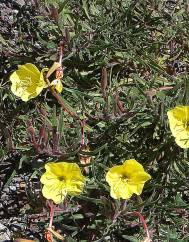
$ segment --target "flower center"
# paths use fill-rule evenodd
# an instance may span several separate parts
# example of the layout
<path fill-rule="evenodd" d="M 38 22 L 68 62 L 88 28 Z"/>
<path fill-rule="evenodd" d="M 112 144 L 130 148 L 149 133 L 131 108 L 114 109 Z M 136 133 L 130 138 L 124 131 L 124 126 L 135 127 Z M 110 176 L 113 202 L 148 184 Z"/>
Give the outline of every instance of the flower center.
<path fill-rule="evenodd" d="M 183 132 L 184 131 L 189 132 L 189 120 L 184 120 L 186 121 L 182 121 L 179 125 L 179 123 L 174 126 L 178 128 L 176 130 L 179 134 L 179 132 Z"/>
<path fill-rule="evenodd" d="M 127 183 L 129 179 L 128 178 L 128 177 L 124 175 L 124 176 L 121 177 L 121 181 L 126 183 L 126 181 Z"/>
<path fill-rule="evenodd" d="M 60 182 L 61 181 L 65 181 L 65 180 L 64 176 L 62 176 L 58 178 Z"/>
<path fill-rule="evenodd" d="M 189 123 L 188 119 L 185 123 L 185 128 L 188 129 L 189 127 Z"/>

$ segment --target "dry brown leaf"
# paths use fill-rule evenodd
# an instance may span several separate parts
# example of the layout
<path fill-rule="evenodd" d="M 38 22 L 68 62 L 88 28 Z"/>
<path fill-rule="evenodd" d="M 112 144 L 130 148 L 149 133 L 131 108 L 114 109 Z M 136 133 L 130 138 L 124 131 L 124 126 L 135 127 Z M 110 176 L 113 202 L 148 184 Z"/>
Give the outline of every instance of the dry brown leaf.
<path fill-rule="evenodd" d="M 49 78 L 54 71 L 58 68 L 62 66 L 61 65 L 59 62 L 54 62 L 50 69 L 48 70 L 48 74 L 47 72 L 46 78 Z"/>
<path fill-rule="evenodd" d="M 101 89 L 104 99 L 106 95 L 107 81 L 108 83 L 107 76 L 107 70 L 104 66 L 102 69 L 101 78 Z"/>
<path fill-rule="evenodd" d="M 22 238 L 17 238 L 13 241 L 18 242 L 36 242 L 36 240 L 30 240 Z"/>
<path fill-rule="evenodd" d="M 53 236 L 54 236 L 60 240 L 63 241 L 65 241 L 63 236 L 61 235 L 57 232 L 51 228 L 47 228 L 47 230 L 53 234 Z"/>
<path fill-rule="evenodd" d="M 92 157 L 88 155 L 80 154 L 78 155 L 80 163 L 83 165 L 85 165 L 90 164 L 91 160 Z M 84 167 L 84 171 L 85 171 L 87 175 L 89 171 L 88 168 L 89 167 Z M 82 151 L 86 152 L 91 150 L 87 147 L 88 148 L 83 148 Z"/>

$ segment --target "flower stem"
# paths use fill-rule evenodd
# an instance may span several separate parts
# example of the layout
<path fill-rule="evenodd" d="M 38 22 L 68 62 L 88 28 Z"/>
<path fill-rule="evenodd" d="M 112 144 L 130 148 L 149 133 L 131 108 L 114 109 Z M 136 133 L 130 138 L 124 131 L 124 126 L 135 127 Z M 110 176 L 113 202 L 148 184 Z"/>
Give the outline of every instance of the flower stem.
<path fill-rule="evenodd" d="M 64 52 L 64 42 L 62 41 L 60 41 L 60 47 L 59 58 L 59 62 L 62 66 L 62 60 Z"/>
<path fill-rule="evenodd" d="M 45 80 L 49 87 L 49 89 L 54 97 L 55 97 L 58 102 L 64 111 L 65 111 L 71 116 L 74 118 L 75 118 L 79 119 L 78 115 L 74 112 L 73 112 L 66 107 L 66 105 L 65 105 L 63 100 L 58 92 L 52 88 L 50 82 L 48 78 L 45 78 Z"/>
<path fill-rule="evenodd" d="M 52 95 L 56 98 L 58 102 L 61 106 L 63 110 L 67 112 L 68 114 L 74 118 L 78 118 L 77 119 L 79 118 L 77 114 L 74 112 L 73 112 L 67 108 L 62 99 L 59 93 L 58 93 L 54 90 L 51 88 L 50 88 Z"/>
<path fill-rule="evenodd" d="M 48 204 L 48 205 L 50 209 L 50 217 L 49 228 L 52 228 L 53 221 L 54 215 L 54 211 L 55 211 L 53 202 L 49 201 Z"/>
<path fill-rule="evenodd" d="M 146 235 L 150 242 L 151 240 L 148 228 L 147 224 L 142 214 L 136 211 L 131 213 L 131 214 L 135 216 L 139 217 L 140 220 L 143 226 L 146 233 Z"/>

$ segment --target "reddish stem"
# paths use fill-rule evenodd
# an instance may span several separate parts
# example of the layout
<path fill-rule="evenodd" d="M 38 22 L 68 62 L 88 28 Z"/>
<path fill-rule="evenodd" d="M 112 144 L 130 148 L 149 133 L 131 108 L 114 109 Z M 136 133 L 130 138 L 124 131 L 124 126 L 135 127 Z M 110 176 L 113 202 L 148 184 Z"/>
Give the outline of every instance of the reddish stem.
<path fill-rule="evenodd" d="M 39 153 L 38 146 L 35 135 L 35 130 L 33 126 L 31 121 L 28 121 L 27 123 L 28 127 L 27 130 L 31 137 L 31 140 L 35 150 L 38 154 L 38 151 Z"/>
<path fill-rule="evenodd" d="M 54 205 L 52 201 L 48 201 L 48 205 L 50 209 L 50 217 L 49 228 L 52 228 L 53 221 L 55 208 L 54 209 Z"/>
<path fill-rule="evenodd" d="M 131 213 L 131 214 L 135 216 L 139 217 L 140 220 L 143 226 L 147 236 L 147 237 L 151 242 L 151 240 L 148 228 L 147 224 L 145 220 L 145 219 L 142 214 L 136 211 Z"/>
<path fill-rule="evenodd" d="M 64 53 L 64 41 L 62 41 L 60 42 L 60 46 L 59 59 L 59 63 L 62 64 L 62 60 Z"/>
<path fill-rule="evenodd" d="M 64 111 L 65 111 L 71 116 L 74 118 L 78 118 L 77 119 L 79 118 L 77 114 L 74 112 L 73 112 L 67 108 L 59 93 L 50 86 L 50 83 L 47 77 L 46 80 L 46 81 L 49 86 L 49 88 L 52 94 L 57 100 L 60 105 Z"/>
<path fill-rule="evenodd" d="M 64 103 L 63 99 L 62 99 L 60 94 L 53 88 L 52 89 L 51 84 L 48 78 L 50 76 L 46 77 L 45 76 L 45 80 L 48 85 L 50 90 L 52 94 L 56 99 L 64 111 L 65 111 L 71 116 L 74 118 L 75 118 L 79 119 L 78 115 L 74 112 L 70 110 L 66 106 Z M 59 58 L 59 62 L 62 66 L 62 60 L 64 53 L 64 41 L 61 41 L 60 43 Z M 62 67 L 61 68 L 62 70 Z"/>

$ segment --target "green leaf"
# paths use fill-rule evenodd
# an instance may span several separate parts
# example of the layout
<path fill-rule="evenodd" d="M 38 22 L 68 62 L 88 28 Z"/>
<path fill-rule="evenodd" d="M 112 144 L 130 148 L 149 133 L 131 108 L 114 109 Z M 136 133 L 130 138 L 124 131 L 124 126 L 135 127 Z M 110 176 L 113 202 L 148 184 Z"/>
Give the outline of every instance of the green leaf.
<path fill-rule="evenodd" d="M 132 236 L 124 235 L 122 235 L 122 238 L 129 240 L 131 242 L 141 242 L 139 240 Z"/>

